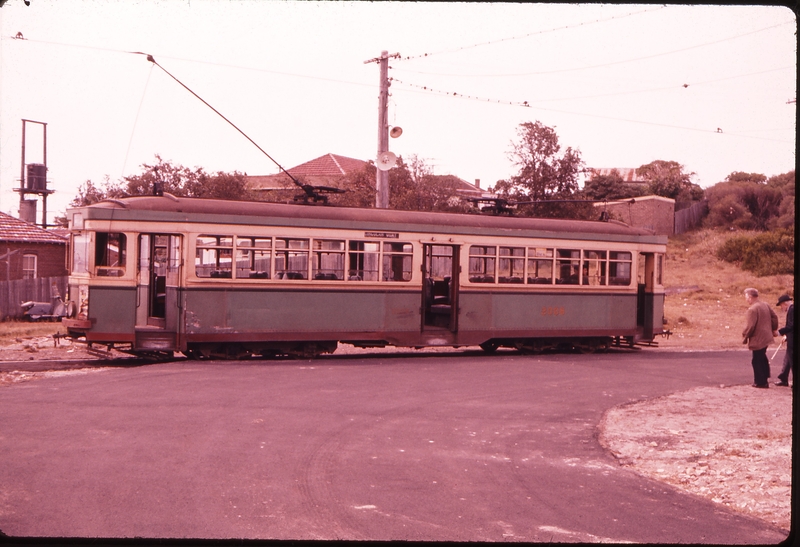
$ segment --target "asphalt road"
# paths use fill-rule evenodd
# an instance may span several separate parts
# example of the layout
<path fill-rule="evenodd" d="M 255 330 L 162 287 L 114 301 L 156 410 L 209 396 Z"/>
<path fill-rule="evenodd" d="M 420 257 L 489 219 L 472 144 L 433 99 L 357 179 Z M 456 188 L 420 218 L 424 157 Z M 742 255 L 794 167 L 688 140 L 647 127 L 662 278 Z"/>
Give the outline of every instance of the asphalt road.
<path fill-rule="evenodd" d="M 780 529 L 623 469 L 597 442 L 597 426 L 604 412 L 613 406 L 700 386 L 749 383 L 752 375 L 747 352 L 686 353 L 647 349 L 592 355 L 562 354 L 531 356 L 510 353 L 413 354 L 331 357 L 311 361 L 173 362 L 38 380 L 0 388 L 0 531 L 11 536 L 407 540 L 574 542 L 716 543 L 731 544 L 774 543 L 786 538 Z"/>

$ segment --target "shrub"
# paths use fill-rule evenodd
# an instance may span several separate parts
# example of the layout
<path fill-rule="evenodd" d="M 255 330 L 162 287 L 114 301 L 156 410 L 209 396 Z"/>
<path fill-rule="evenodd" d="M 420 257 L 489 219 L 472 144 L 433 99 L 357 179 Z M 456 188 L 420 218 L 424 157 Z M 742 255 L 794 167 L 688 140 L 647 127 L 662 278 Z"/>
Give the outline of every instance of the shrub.
<path fill-rule="evenodd" d="M 782 229 L 773 232 L 765 233 L 752 237 L 746 236 L 731 238 L 717 250 L 716 255 L 719 259 L 737 264 L 744 270 L 751 271 L 760 277 L 769 275 L 794 274 L 794 235 L 792 229 Z"/>

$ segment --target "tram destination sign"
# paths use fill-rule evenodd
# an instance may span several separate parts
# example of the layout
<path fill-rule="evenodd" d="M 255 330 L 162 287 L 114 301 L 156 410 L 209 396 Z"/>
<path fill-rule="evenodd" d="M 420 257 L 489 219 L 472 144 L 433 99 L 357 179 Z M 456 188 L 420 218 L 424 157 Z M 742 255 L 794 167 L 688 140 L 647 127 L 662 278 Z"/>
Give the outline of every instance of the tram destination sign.
<path fill-rule="evenodd" d="M 383 232 L 367 231 L 365 233 L 365 237 L 383 238 L 392 239 L 399 239 L 399 233 Z"/>

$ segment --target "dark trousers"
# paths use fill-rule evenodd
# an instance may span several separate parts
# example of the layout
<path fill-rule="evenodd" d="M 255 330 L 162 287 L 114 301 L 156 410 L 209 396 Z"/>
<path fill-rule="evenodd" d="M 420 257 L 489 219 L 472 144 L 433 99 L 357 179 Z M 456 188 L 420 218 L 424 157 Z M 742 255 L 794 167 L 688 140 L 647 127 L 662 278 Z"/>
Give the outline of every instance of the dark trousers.
<path fill-rule="evenodd" d="M 794 356 L 793 346 L 788 346 L 784 358 L 783 367 L 781 372 L 777 378 L 785 383 L 788 383 L 789 378 L 789 374 L 791 370 Z"/>
<path fill-rule="evenodd" d="M 766 355 L 767 347 L 759 350 L 753 350 L 752 353 L 752 361 L 751 361 L 754 373 L 754 383 L 759 386 L 763 386 L 768 385 L 768 379 L 770 376 L 770 370 L 769 361 Z"/>

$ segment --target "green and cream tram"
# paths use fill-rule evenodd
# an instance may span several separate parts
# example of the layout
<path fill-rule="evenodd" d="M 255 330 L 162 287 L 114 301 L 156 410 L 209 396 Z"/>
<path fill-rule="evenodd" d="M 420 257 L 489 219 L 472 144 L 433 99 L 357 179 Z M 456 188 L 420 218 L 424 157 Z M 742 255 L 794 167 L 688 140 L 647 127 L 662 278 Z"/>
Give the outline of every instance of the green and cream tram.
<path fill-rule="evenodd" d="M 71 234 L 69 294 L 71 317 L 62 320 L 70 335 L 135 353 L 181 352 L 191 357 L 235 358 L 281 354 L 308 356 L 334 351 L 338 342 L 364 346 L 480 346 L 489 351 L 505 346 L 534 350 L 563 345 L 589 350 L 606 347 L 614 341 L 650 341 L 662 331 L 664 292 L 662 282 L 666 237 L 618 223 L 346 208 L 179 198 L 167 194 L 110 200 L 68 211 Z"/>

